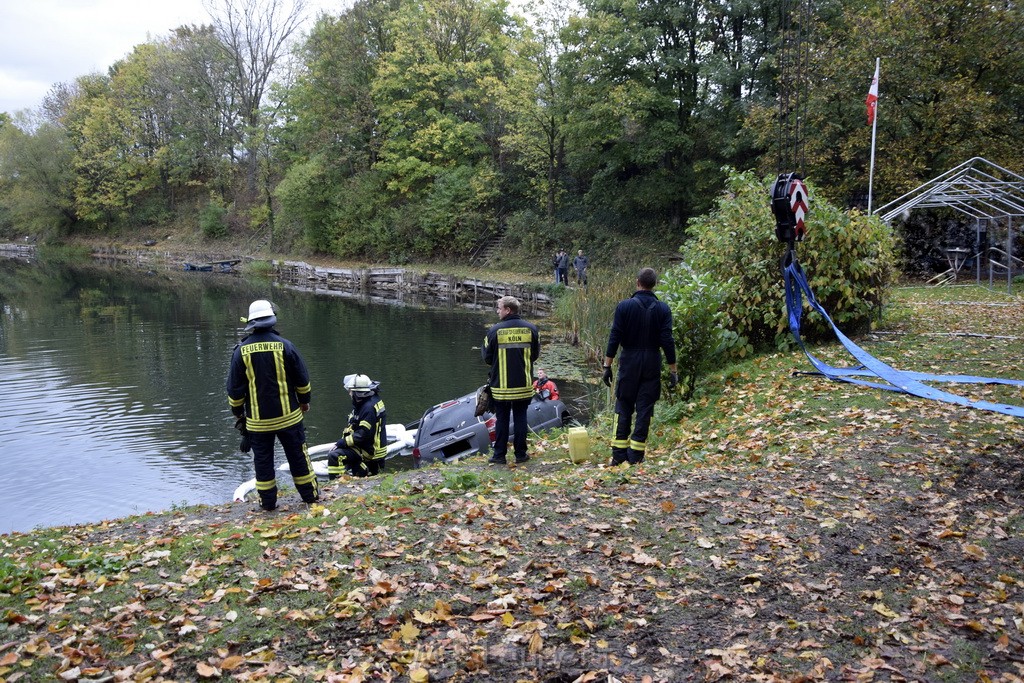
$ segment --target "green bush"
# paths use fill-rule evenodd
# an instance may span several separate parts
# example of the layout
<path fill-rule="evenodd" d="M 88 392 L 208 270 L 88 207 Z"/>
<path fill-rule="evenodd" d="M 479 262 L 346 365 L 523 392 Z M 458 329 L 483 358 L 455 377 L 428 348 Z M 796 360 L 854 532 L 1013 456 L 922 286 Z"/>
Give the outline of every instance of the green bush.
<path fill-rule="evenodd" d="M 694 269 L 728 283 L 724 309 L 728 328 L 741 337 L 734 349 L 778 347 L 787 348 L 792 342 L 788 329 L 780 264 L 786 248 L 776 240 L 769 200 L 770 181 L 752 174 L 730 171 L 726 190 L 711 213 L 691 220 L 687 228 L 690 239 L 683 249 Z M 797 255 L 817 299 L 845 334 L 854 334 L 869 330 L 872 313 L 878 310 L 895 276 L 895 239 L 891 230 L 877 218 L 865 216 L 858 211 L 843 211 L 825 201 L 816 201 L 815 186 L 807 184 L 811 202 L 805 240 L 797 245 Z M 830 337 L 832 333 L 820 316 L 809 316 L 801 326 L 801 332 L 810 342 Z"/>
<path fill-rule="evenodd" d="M 201 210 L 199 219 L 200 225 L 203 236 L 209 239 L 219 239 L 224 237 L 228 234 L 227 212 L 227 208 L 222 201 L 215 197 L 211 197 L 210 202 Z"/>
<path fill-rule="evenodd" d="M 714 368 L 728 350 L 742 346 L 738 335 L 725 327 L 727 320 L 724 307 L 730 282 L 713 277 L 707 273 L 699 273 L 687 264 L 683 263 L 672 268 L 663 275 L 658 296 L 669 305 L 673 318 L 673 331 L 677 349 L 678 368 L 684 401 L 693 397 L 698 379 Z"/>

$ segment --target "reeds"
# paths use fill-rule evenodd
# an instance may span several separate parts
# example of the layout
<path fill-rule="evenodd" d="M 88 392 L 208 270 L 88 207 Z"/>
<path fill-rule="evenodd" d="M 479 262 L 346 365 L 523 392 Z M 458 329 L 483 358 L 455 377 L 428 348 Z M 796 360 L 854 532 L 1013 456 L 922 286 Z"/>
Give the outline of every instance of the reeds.
<path fill-rule="evenodd" d="M 589 272 L 587 286 L 575 286 L 556 301 L 555 314 L 560 321 L 564 322 L 569 342 L 580 347 L 584 358 L 588 362 L 600 362 L 603 357 L 615 307 L 619 301 L 630 296 L 635 290 L 637 268 L 624 267 L 616 269 L 599 268 Z"/>

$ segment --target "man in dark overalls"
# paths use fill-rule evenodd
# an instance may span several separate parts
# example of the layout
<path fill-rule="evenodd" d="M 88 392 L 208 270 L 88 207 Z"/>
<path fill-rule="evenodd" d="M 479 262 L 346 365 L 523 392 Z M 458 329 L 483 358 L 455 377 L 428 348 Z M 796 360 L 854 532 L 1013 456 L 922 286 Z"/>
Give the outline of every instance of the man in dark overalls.
<path fill-rule="evenodd" d="M 328 474 L 330 479 L 335 479 L 345 472 L 357 477 L 375 476 L 384 470 L 387 453 L 387 420 L 385 404 L 379 393 L 380 382 L 373 381 L 367 376 L 360 373 L 344 377 L 344 387 L 351 397 L 353 407 L 342 436 L 328 454 Z"/>
<path fill-rule="evenodd" d="M 636 464 L 644 460 L 649 429 L 655 403 L 660 398 L 662 351 L 671 371 L 669 388 L 674 388 L 678 382 L 671 310 L 652 291 L 657 281 L 656 272 L 650 268 L 642 268 L 637 277 L 637 291 L 629 298 L 619 302 L 615 310 L 603 365 L 603 380 L 610 388 L 612 381 L 612 363 L 619 348 L 622 350 L 615 390 L 615 431 L 612 443 L 612 465 L 618 465 L 625 462 Z M 635 412 L 635 424 L 631 424 Z"/>

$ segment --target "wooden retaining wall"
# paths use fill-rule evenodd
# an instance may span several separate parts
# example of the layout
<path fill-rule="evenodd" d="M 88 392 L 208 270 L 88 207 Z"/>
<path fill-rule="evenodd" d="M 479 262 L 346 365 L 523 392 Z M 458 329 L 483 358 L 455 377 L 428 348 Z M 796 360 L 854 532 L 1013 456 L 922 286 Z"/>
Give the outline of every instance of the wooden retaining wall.
<path fill-rule="evenodd" d="M 3 243 L 0 243 L 0 252 L 6 256 L 34 257 L 36 253 L 35 246 L 31 244 Z"/>
<path fill-rule="evenodd" d="M 453 304 L 468 307 L 491 308 L 498 297 L 508 295 L 518 297 L 525 312 L 533 314 L 551 312 L 552 298 L 534 285 L 523 283 L 509 283 L 394 267 L 338 268 L 320 267 L 297 261 L 275 260 L 271 262 L 278 280 L 303 289 L 350 294 L 382 303 L 405 303 L 421 299 L 431 304 Z M 113 250 L 94 253 L 94 258 L 105 259 L 135 260 L 141 263 L 157 260 L 180 267 L 180 255 L 143 250 L 136 251 Z M 37 253 L 35 244 L 0 243 L 0 254 L 9 257 L 34 257 Z"/>
<path fill-rule="evenodd" d="M 382 296 L 386 298 L 401 298 L 387 295 L 413 294 L 455 303 L 490 307 L 499 296 L 511 295 L 519 299 L 525 309 L 533 311 L 548 311 L 551 306 L 551 298 L 545 292 L 537 291 L 536 286 L 523 283 L 505 283 L 431 272 L 423 272 L 391 267 L 349 268 L 333 268 L 314 266 L 304 262 L 288 261 L 272 261 L 278 279 L 319 289 Z"/>

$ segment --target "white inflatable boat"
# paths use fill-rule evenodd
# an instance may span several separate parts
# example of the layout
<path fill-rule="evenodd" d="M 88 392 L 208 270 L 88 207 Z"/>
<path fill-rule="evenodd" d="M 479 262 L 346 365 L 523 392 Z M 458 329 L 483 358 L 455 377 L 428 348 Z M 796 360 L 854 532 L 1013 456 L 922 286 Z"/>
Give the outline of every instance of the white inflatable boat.
<path fill-rule="evenodd" d="M 386 428 L 388 443 L 387 458 L 410 452 L 415 442 L 416 429 L 408 429 L 402 424 L 388 424 Z M 319 477 L 328 478 L 327 457 L 330 450 L 336 446 L 334 442 L 309 447 L 308 451 L 314 473 Z M 240 484 L 236 489 L 233 495 L 233 500 L 237 502 L 245 500 L 256 489 L 256 480 L 254 478 Z M 282 472 L 290 472 L 289 464 L 286 460 L 276 468 Z"/>

